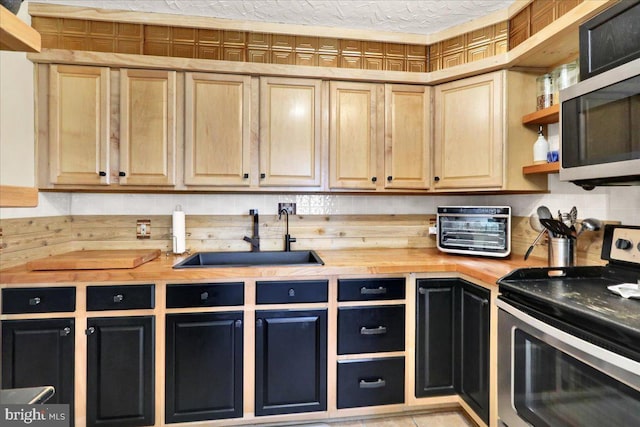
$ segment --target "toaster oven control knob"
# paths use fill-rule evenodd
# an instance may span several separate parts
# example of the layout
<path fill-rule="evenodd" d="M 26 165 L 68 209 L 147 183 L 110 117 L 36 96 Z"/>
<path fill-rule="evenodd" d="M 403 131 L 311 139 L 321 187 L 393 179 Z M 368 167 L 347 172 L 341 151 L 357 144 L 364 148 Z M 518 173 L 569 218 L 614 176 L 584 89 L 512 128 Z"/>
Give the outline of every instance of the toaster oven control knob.
<path fill-rule="evenodd" d="M 615 243 L 615 248 L 623 250 L 627 250 L 631 249 L 633 245 L 632 242 L 626 239 L 618 238 Z"/>

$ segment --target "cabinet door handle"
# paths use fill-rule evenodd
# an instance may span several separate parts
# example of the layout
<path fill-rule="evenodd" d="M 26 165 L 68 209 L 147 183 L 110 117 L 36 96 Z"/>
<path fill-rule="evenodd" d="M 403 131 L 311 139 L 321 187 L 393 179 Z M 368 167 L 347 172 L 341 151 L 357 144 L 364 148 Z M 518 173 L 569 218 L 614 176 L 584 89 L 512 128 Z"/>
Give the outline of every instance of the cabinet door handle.
<path fill-rule="evenodd" d="M 370 288 L 362 287 L 360 290 L 361 295 L 377 295 L 386 294 L 387 292 L 387 288 L 380 286 L 382 287 L 374 288 Z"/>
<path fill-rule="evenodd" d="M 263 320 L 261 319 L 257 319 L 256 322 L 256 328 L 260 328 L 260 330 L 263 326 Z"/>
<path fill-rule="evenodd" d="M 376 178 L 375 176 L 371 178 L 371 181 L 375 183 L 377 180 L 377 176 Z"/>
<path fill-rule="evenodd" d="M 419 288 L 418 291 L 419 294 L 423 295 L 427 294 L 427 289 L 423 288 Z"/>
<path fill-rule="evenodd" d="M 393 179 L 393 177 L 391 176 L 387 176 L 387 181 L 391 182 Z"/>
<path fill-rule="evenodd" d="M 482 305 L 485 306 L 489 305 L 489 301 L 487 299 L 483 299 L 485 300 L 482 300 Z"/>
<path fill-rule="evenodd" d="M 386 334 L 388 329 L 384 326 L 379 326 L 375 328 L 371 328 L 361 327 L 360 332 L 361 335 L 377 335 Z"/>
<path fill-rule="evenodd" d="M 121 177 L 125 177 L 126 176 L 126 172 L 122 171 L 121 172 L 120 170 L 118 175 Z"/>
<path fill-rule="evenodd" d="M 361 379 L 359 383 L 359 388 L 364 389 L 382 388 L 386 386 L 386 382 L 384 379 L 380 378 L 374 381 L 368 381 Z"/>
<path fill-rule="evenodd" d="M 35 306 L 40 304 L 41 303 L 41 299 L 38 297 L 33 297 L 35 298 L 30 298 L 28 302 L 30 306 Z"/>
<path fill-rule="evenodd" d="M 89 327 L 89 328 L 85 330 L 85 334 L 88 336 L 94 334 L 95 332 L 95 328 L 93 327 Z"/>
<path fill-rule="evenodd" d="M 234 326 L 237 328 L 241 328 L 242 326 L 242 322 L 243 324 L 242 320 L 237 320 L 234 322 Z"/>
<path fill-rule="evenodd" d="M 71 328 L 69 327 L 65 327 L 64 329 L 60 331 L 60 336 L 68 336 L 71 332 Z"/>
<path fill-rule="evenodd" d="M 244 173 L 243 175 L 243 179 L 247 179 L 249 178 L 249 174 L 248 173 Z"/>
<path fill-rule="evenodd" d="M 434 179 L 435 183 L 436 182 L 440 181 L 440 177 L 439 176 L 435 176 Z"/>
<path fill-rule="evenodd" d="M 205 291 L 200 294 L 200 297 L 201 301 L 206 301 L 209 297 L 209 296 L 208 292 Z"/>
<path fill-rule="evenodd" d="M 260 179 L 264 179 L 266 178 L 266 174 L 265 173 L 261 173 L 260 175 Z"/>
<path fill-rule="evenodd" d="M 124 297 L 122 294 L 118 294 L 113 296 L 113 302 L 115 303 L 119 303 L 123 301 Z"/>
<path fill-rule="evenodd" d="M 99 171 L 99 176 L 104 177 L 107 175 L 105 171 Z"/>

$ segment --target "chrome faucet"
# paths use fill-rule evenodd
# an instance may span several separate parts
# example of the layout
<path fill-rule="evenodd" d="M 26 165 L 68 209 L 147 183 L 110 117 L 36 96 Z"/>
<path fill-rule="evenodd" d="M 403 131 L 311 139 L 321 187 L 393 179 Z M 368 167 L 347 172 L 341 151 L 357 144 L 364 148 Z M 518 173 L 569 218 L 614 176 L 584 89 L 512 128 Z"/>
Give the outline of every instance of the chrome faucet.
<path fill-rule="evenodd" d="M 282 216 L 283 212 L 286 216 L 286 230 L 284 238 L 284 251 L 286 252 L 290 252 L 291 250 L 291 243 L 296 242 L 296 238 L 292 238 L 289 233 L 289 211 L 286 209 L 282 209 L 279 211 L 279 215 L 278 219 L 280 220 Z"/>
<path fill-rule="evenodd" d="M 253 218 L 253 228 L 252 237 L 244 236 L 243 240 L 249 242 L 251 245 L 251 252 L 259 252 L 260 250 L 259 224 L 259 217 L 257 209 L 252 209 L 248 212 Z"/>

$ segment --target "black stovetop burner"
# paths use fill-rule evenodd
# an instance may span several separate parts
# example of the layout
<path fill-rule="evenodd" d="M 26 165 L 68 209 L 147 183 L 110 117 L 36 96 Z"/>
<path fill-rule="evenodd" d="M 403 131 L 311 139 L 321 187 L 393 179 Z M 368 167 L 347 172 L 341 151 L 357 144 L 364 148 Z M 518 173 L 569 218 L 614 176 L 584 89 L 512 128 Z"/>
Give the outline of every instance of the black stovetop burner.
<path fill-rule="evenodd" d="M 608 266 L 567 267 L 557 268 L 524 268 L 513 271 L 498 281 L 501 299 L 534 316 L 561 329 L 570 329 L 572 334 L 583 333 L 583 338 L 605 347 L 612 345 L 617 352 L 629 355 L 637 361 L 640 357 L 640 299 L 624 298 L 609 290 L 607 286 L 625 283 L 640 284 L 640 227 L 616 226 L 606 226 L 603 248 L 601 258 L 609 261 Z"/>

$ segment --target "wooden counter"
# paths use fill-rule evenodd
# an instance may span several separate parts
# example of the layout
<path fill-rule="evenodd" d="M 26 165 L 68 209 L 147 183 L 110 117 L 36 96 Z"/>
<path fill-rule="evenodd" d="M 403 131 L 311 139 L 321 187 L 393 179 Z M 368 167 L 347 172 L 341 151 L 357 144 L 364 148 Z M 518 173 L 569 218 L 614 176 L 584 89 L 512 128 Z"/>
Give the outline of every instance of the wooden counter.
<path fill-rule="evenodd" d="M 356 274 L 364 275 L 373 274 L 445 272 L 462 273 L 492 286 L 502 276 L 515 269 L 523 267 L 541 267 L 546 266 L 545 260 L 532 258 L 525 262 L 520 255 L 513 255 L 506 259 L 499 259 L 445 254 L 435 249 L 366 249 L 358 250 L 316 251 L 324 262 L 325 266 L 249 267 L 199 268 L 175 269 L 171 267 L 187 256 L 162 255 L 154 260 L 132 269 L 37 271 L 29 271 L 25 265 L 10 268 L 0 271 L 0 284 L 4 285 L 38 283 L 48 283 L 89 282 L 93 284 L 116 282 L 147 281 L 195 281 L 233 278 L 305 276 L 322 276 Z"/>

